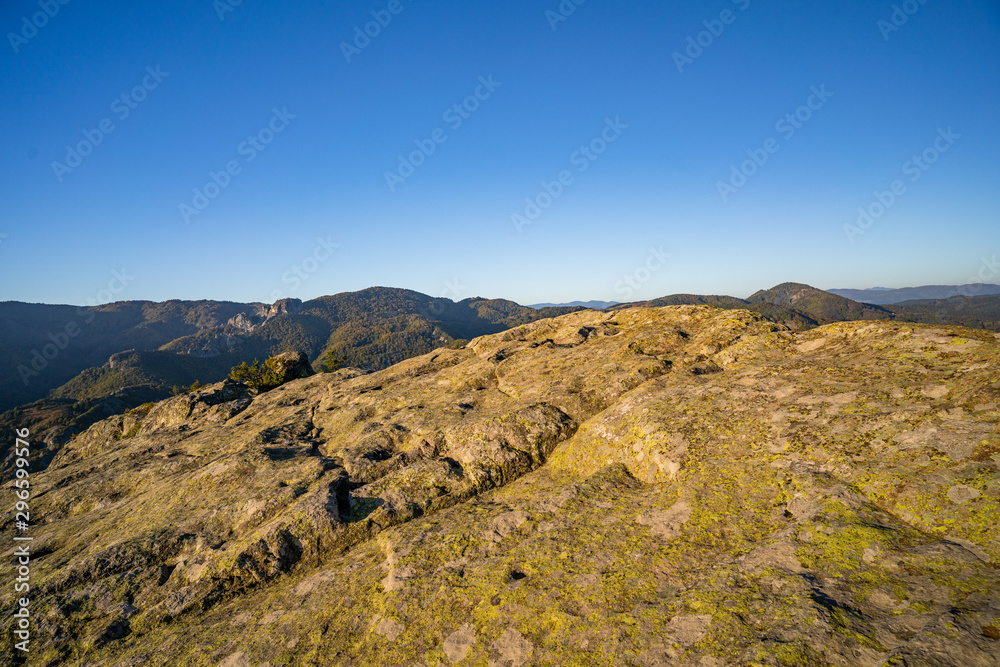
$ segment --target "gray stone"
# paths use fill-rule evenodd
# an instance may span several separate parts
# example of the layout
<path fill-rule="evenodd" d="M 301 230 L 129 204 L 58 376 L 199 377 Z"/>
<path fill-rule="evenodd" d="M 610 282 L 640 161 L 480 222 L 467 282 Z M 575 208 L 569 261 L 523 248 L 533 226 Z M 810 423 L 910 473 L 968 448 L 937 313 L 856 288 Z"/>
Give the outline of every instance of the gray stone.
<path fill-rule="evenodd" d="M 979 497 L 981 493 L 979 490 L 967 485 L 955 485 L 950 488 L 947 494 L 949 499 L 956 504 L 964 504 Z"/>

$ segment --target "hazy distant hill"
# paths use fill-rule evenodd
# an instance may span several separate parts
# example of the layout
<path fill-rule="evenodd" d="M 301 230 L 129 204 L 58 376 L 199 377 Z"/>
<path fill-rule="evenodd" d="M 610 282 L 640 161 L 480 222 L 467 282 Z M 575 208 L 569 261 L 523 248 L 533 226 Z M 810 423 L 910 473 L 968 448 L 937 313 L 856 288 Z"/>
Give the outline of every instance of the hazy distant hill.
<path fill-rule="evenodd" d="M 375 370 L 443 346 L 578 309 L 572 308 L 531 309 L 506 300 L 468 299 L 458 303 L 408 290 L 378 287 L 356 292 L 323 297 L 305 303 L 289 298 L 273 305 L 218 302 L 125 302 L 94 308 L 15 303 L 0 303 L 0 411 L 51 395 L 55 398 L 93 399 L 114 394 L 128 398 L 133 403 L 162 398 L 171 386 L 222 380 L 232 366 L 293 349 L 303 350 L 315 361 L 331 346 L 353 366 Z"/>
<path fill-rule="evenodd" d="M 239 313 L 252 311 L 260 305 L 209 301 L 188 302 L 174 301 L 159 303 L 138 301 L 122 302 L 96 307 L 84 307 L 0 302 L 0 410 L 46 397 L 50 390 L 63 384 L 87 368 L 105 364 L 111 355 L 126 350 L 154 350 L 176 339 L 209 328 L 221 326 Z"/>
<path fill-rule="evenodd" d="M 747 298 L 750 303 L 765 303 L 792 308 L 820 321 L 843 321 L 893 319 L 892 312 L 879 306 L 862 303 L 799 283 L 784 283 L 770 289 L 757 292 Z"/>
<path fill-rule="evenodd" d="M 610 301 L 601 301 L 594 300 L 590 301 L 577 301 L 559 304 L 549 303 L 536 304 L 527 306 L 530 308 L 538 309 L 554 307 L 580 307 L 590 309 L 602 310 L 618 304 L 618 302 Z"/>
<path fill-rule="evenodd" d="M 925 323 L 942 324 L 957 324 L 996 331 L 1000 331 L 1000 294 L 970 297 L 956 296 L 946 299 L 933 299 L 908 301 L 889 306 L 903 319 Z"/>
<path fill-rule="evenodd" d="M 620 310 L 635 306 L 654 307 L 678 305 L 709 305 L 726 309 L 744 309 L 756 312 L 771 320 L 788 326 L 794 330 L 807 330 L 830 322 L 864 320 L 888 320 L 937 324 L 953 324 L 1000 331 L 1000 295 L 957 297 L 945 300 L 920 300 L 885 306 L 862 303 L 800 283 L 785 283 L 766 290 L 758 291 L 745 300 L 730 296 L 677 294 L 647 301 L 614 306 L 609 310 Z"/>
<path fill-rule="evenodd" d="M 827 292 L 848 298 L 856 301 L 881 305 L 895 304 L 910 300 L 945 299 L 955 296 L 984 296 L 1000 294 L 1000 285 L 990 284 L 969 284 L 958 286 L 931 285 L 927 286 L 895 289 L 875 288 L 863 290 L 853 289 L 832 289 Z"/>
<path fill-rule="evenodd" d="M 867 320 L 889 320 L 949 325 L 960 325 L 997 331 L 1000 330 L 1000 295 L 970 296 L 956 296 L 946 299 L 915 300 L 889 305 L 862 303 L 805 285 L 794 283 L 787 283 L 762 291 L 748 297 L 748 301 L 791 306 L 815 318 L 821 322 Z"/>
<path fill-rule="evenodd" d="M 797 310 L 779 305 L 768 303 L 763 301 L 756 303 L 730 296 L 678 294 L 632 304 L 620 304 L 611 308 L 611 310 L 618 310 L 636 306 L 651 307 L 657 307 L 681 305 L 708 305 L 725 309 L 743 309 L 756 312 L 771 320 L 785 325 L 794 330 L 806 330 L 819 326 L 820 322 L 813 317 Z"/>

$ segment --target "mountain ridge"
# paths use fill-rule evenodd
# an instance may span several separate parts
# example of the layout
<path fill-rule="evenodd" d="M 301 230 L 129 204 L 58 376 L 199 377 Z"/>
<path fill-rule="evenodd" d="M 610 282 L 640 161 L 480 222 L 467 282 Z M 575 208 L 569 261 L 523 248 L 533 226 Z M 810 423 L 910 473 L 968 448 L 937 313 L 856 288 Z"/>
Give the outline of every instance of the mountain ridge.
<path fill-rule="evenodd" d="M 461 345 L 464 340 L 579 309 L 580 307 L 535 309 L 504 300 L 477 297 L 455 302 L 397 288 L 376 287 L 358 292 L 346 292 L 310 300 L 285 299 L 269 305 L 211 301 L 119 302 L 91 310 L 69 306 L 34 306 L 9 302 L 0 307 L 0 345 L 0 375 L 7 370 L 6 382 L 0 384 L 0 407 L 31 407 L 20 414 L 40 416 L 42 421 L 27 424 L 46 428 L 46 445 L 53 450 L 91 424 L 93 405 L 118 406 L 120 411 L 159 399 L 197 383 L 212 383 L 224 379 L 232 367 L 294 349 L 303 350 L 317 368 L 324 350 L 332 349 L 350 365 L 375 370 L 436 348 Z M 799 283 L 785 283 L 742 299 L 726 296 L 676 294 L 644 302 L 610 306 L 608 313 L 637 306 L 702 305 L 748 310 L 799 332 L 833 322 L 859 319 L 954 324 L 1000 331 L 1000 296 L 954 297 L 948 300 L 908 302 L 886 306 L 863 304 Z M 31 350 L 48 349 L 57 355 L 41 373 L 47 384 L 33 394 L 19 391 L 14 371 L 32 363 Z M 69 321 L 82 331 L 71 339 L 65 334 L 51 335 L 68 327 Z M 32 309 L 39 312 L 33 336 L 29 334 Z M 68 343 L 65 353 L 54 343 Z M 67 398 L 83 402 L 77 408 Z"/>
<path fill-rule="evenodd" d="M 402 289 L 375 287 L 357 292 L 346 292 L 306 301 L 284 299 L 272 304 L 203 301 L 121 302 L 95 307 L 52 306 L 5 302 L 0 309 L 0 411 L 39 399 L 68 383 L 83 384 L 77 376 L 85 370 L 105 368 L 113 354 L 130 351 L 139 354 L 161 351 L 206 359 L 221 358 L 217 363 L 206 362 L 202 378 L 193 370 L 187 380 L 220 381 L 231 366 L 255 356 L 262 358 L 291 348 L 304 349 L 314 360 L 329 346 L 333 346 L 353 364 L 380 368 L 439 344 L 493 332 L 540 317 L 569 312 L 565 309 L 534 310 L 503 300 L 467 299 L 457 303 Z M 72 389 L 64 389 L 57 394 L 67 396 Z"/>
<path fill-rule="evenodd" d="M 932 299 L 941 300 L 956 296 L 983 296 L 1000 294 L 1000 285 L 980 283 L 971 283 L 963 285 L 927 285 L 918 287 L 898 288 L 840 289 L 829 289 L 825 291 L 854 300 L 879 305 L 891 305 L 907 301 Z"/>
<path fill-rule="evenodd" d="M 538 309 L 553 307 L 580 307 L 599 310 L 603 310 L 618 304 L 620 302 L 609 301 L 592 300 L 588 301 L 576 301 L 564 303 L 542 303 L 529 305 L 528 307 Z"/>

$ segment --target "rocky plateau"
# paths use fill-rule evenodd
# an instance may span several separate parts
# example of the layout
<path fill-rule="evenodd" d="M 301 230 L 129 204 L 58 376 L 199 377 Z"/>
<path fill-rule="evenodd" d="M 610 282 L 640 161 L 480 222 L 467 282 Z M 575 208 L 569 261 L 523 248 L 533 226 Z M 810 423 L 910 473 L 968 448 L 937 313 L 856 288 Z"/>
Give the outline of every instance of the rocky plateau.
<path fill-rule="evenodd" d="M 1000 657 L 1000 335 L 984 330 L 883 321 L 839 322 L 798 333 L 749 311 L 695 305 L 577 312 L 473 339 L 463 349 L 441 349 L 373 373 L 351 369 L 301 378 L 259 395 L 230 380 L 100 421 L 61 447 L 46 469 L 32 472 L 31 651 L 27 665 L 280 667 L 285 665 L 424 666 L 620 665 L 637 667 L 820 666 L 998 666 Z M 6 586 L 1 617 L 10 638 L 15 595 Z M 13 545 L 13 510 L 8 509 L 2 539 Z M 15 578 L 14 560 L 5 558 L 3 581 Z M 7 652 L 0 664 L 20 664 Z"/>

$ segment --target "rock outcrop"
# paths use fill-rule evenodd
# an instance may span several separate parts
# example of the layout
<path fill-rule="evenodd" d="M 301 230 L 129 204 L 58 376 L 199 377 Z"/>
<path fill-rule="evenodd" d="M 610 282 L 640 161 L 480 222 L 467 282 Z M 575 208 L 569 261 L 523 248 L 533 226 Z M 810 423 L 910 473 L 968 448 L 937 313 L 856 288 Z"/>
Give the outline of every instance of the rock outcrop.
<path fill-rule="evenodd" d="M 239 313 L 228 321 L 227 325 L 245 333 L 249 333 L 276 317 L 283 315 L 294 315 L 302 312 L 304 307 L 302 300 L 291 298 L 284 298 L 270 305 L 260 304 L 252 304 L 252 310 Z"/>
<path fill-rule="evenodd" d="M 254 330 L 263 321 L 261 317 L 253 313 L 239 313 L 228 321 L 227 325 L 244 332 L 248 333 Z"/>
<path fill-rule="evenodd" d="M 880 322 L 839 323 L 796 334 L 751 312 L 682 306 L 571 314 L 475 339 L 462 350 L 439 350 L 372 374 L 351 369 L 304 377 L 257 396 L 229 381 L 98 423 L 63 447 L 48 469 L 32 477 L 32 574 L 33 662 L 50 665 L 606 665 L 718 667 L 733 665 L 1000 665 L 1000 339 L 989 331 Z M 12 619 L 10 597 L 0 613 Z"/>
<path fill-rule="evenodd" d="M 315 373 L 312 368 L 307 355 L 301 351 L 297 350 L 282 353 L 273 357 L 273 370 L 287 381 L 309 377 Z"/>

